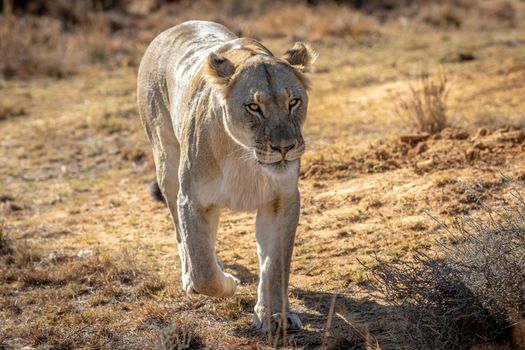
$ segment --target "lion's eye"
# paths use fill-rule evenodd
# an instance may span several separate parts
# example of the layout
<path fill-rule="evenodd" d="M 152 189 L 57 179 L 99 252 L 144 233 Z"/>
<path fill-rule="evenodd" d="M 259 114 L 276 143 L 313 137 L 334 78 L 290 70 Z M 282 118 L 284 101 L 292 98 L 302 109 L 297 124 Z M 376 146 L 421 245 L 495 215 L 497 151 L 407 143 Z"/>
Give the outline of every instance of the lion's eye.
<path fill-rule="evenodd" d="M 247 108 L 252 111 L 255 112 L 259 112 L 261 111 L 259 105 L 258 105 L 254 103 L 251 103 L 247 105 Z"/>
<path fill-rule="evenodd" d="M 301 99 L 293 98 L 295 99 L 291 99 L 289 102 L 289 106 L 292 107 L 293 107 L 299 104 L 300 100 Z"/>

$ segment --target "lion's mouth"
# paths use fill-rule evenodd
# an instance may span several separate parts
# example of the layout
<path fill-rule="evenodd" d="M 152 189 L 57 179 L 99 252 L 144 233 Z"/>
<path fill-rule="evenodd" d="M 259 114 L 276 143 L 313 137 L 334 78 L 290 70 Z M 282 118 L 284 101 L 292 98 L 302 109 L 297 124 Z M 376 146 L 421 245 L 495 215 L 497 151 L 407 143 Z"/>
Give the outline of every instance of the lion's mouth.
<path fill-rule="evenodd" d="M 286 172 L 290 169 L 293 168 L 293 164 L 297 161 L 294 161 L 296 160 L 290 161 L 284 159 L 281 159 L 280 161 L 269 163 L 262 162 L 258 160 L 258 163 L 261 167 L 262 168 L 275 174 L 281 174 Z"/>
<path fill-rule="evenodd" d="M 304 152 L 304 143 L 302 143 L 289 152 L 281 152 L 269 151 L 264 149 L 258 148 L 253 148 L 253 156 L 257 161 L 259 165 L 264 166 L 271 168 L 279 168 L 286 167 L 289 165 L 298 161 Z"/>
<path fill-rule="evenodd" d="M 293 167 L 297 163 L 299 158 L 289 159 L 291 158 L 287 153 L 285 158 L 276 152 L 270 153 L 261 153 L 254 149 L 254 156 L 259 166 L 274 173 L 282 173 L 287 171 Z"/>
<path fill-rule="evenodd" d="M 284 158 L 280 160 L 275 162 L 264 162 L 258 159 L 257 160 L 258 164 L 265 166 L 279 167 L 284 166 L 285 166 L 292 161 L 285 160 Z"/>

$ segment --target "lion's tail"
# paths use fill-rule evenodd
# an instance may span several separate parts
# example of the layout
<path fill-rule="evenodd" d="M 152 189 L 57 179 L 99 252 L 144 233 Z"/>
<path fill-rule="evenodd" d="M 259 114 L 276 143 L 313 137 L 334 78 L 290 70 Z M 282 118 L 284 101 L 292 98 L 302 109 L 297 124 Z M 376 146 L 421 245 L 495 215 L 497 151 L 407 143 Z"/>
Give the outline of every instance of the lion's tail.
<path fill-rule="evenodd" d="M 153 198 L 155 200 L 159 202 L 166 204 L 166 202 L 160 188 L 156 179 L 154 179 L 151 183 L 149 188 L 150 194 Z"/>

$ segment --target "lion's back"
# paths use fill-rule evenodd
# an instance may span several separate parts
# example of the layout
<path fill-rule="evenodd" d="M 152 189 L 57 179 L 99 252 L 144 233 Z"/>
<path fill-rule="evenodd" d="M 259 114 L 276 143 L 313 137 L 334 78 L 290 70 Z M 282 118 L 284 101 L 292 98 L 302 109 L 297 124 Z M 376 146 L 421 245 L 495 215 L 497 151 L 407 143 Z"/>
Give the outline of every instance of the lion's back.
<path fill-rule="evenodd" d="M 184 109 L 185 94 L 190 90 L 191 84 L 209 53 L 226 42 L 236 38 L 236 36 L 224 26 L 217 23 L 205 21 L 188 21 L 166 30 L 157 36 L 149 45 L 140 63 L 138 75 L 138 88 L 137 92 L 139 108 L 143 122 L 147 123 L 149 119 L 159 117 L 152 113 L 158 109 L 165 109 L 169 113 L 176 130 L 181 122 Z M 154 108 L 147 108 L 154 104 Z"/>

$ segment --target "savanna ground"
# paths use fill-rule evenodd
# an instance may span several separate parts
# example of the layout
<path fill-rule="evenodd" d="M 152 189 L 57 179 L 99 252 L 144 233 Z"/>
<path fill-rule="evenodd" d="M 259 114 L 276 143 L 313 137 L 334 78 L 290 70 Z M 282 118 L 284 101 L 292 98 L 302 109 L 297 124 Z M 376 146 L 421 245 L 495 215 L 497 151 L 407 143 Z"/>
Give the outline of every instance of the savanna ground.
<path fill-rule="evenodd" d="M 323 348 L 404 348 L 404 338 L 396 332 L 397 310 L 368 295 L 366 288 L 370 274 L 363 264 L 373 269 L 377 257 L 389 261 L 410 258 L 416 249 L 433 254 L 451 239 L 442 224 L 451 225 L 462 215 L 478 215 L 484 205 L 494 207 L 514 202 L 511 190 L 525 181 L 525 2 L 442 1 L 438 3 L 404 2 L 404 6 L 368 6 L 255 3 L 165 3 L 132 1 L 126 11 L 99 9 L 85 21 L 64 19 L 61 11 L 50 11 L 43 17 L 19 13 L 1 18 L 0 65 L 4 79 L 0 83 L 0 349 L 128 349 L 171 348 L 176 337 L 195 348 L 266 348 L 274 345 L 308 349 Z M 256 297 L 258 268 L 254 232 L 254 213 L 223 213 L 218 236 L 218 253 L 228 270 L 243 281 L 235 297 L 224 299 L 185 295 L 180 287 L 179 262 L 171 219 L 165 207 L 149 198 L 148 186 L 154 175 L 149 146 L 137 116 L 135 89 L 137 65 L 148 42 L 160 31 L 189 18 L 218 20 L 244 35 L 254 35 L 279 56 L 298 39 L 309 41 L 319 54 L 312 78 L 308 120 L 304 131 L 308 149 L 303 159 L 301 180 L 302 208 L 294 253 L 290 286 L 291 307 L 301 316 L 305 329 L 278 340 L 248 330 Z M 448 128 L 429 136 L 405 137 L 419 132 L 403 115 L 399 101 L 410 100 L 410 86 L 417 87 L 421 71 L 428 72 L 431 80 L 446 73 Z"/>

